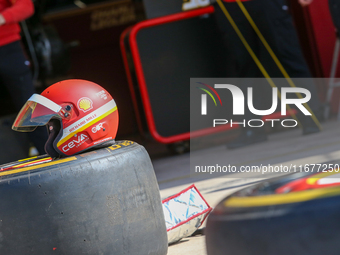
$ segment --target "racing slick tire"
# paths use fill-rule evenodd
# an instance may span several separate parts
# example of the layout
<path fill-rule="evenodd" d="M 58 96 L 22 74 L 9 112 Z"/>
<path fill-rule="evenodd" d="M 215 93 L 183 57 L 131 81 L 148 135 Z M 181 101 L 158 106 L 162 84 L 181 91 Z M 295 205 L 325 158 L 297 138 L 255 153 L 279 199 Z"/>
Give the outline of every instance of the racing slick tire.
<path fill-rule="evenodd" d="M 116 254 L 142 254 L 165 255 L 167 251 L 167 235 L 159 190 L 151 161 L 144 147 L 130 141 L 121 141 L 111 146 L 82 154 L 39 164 L 22 167 L 21 165 L 27 165 L 27 161 L 17 162 L 8 168 L 9 164 L 1 166 L 0 177 L 0 254 Z"/>
<path fill-rule="evenodd" d="M 207 251 L 208 255 L 273 255 L 293 254 L 302 255 L 318 255 L 322 254 L 333 255 L 339 254 L 340 246 L 340 186 L 327 187 L 318 189 L 307 189 L 302 191 L 277 193 L 278 189 L 284 185 L 307 176 L 303 174 L 293 174 L 286 177 L 264 182 L 241 190 L 227 197 L 217 205 L 208 218 L 205 231 Z"/>

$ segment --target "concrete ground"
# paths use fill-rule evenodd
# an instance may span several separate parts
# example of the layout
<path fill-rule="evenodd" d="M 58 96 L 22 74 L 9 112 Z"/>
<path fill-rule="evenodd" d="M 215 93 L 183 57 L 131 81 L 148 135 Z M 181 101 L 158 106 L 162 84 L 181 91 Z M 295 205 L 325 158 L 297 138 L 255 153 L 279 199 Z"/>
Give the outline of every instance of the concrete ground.
<path fill-rule="evenodd" d="M 209 204 L 213 207 L 222 199 L 229 194 L 248 185 L 273 176 L 272 175 L 256 174 L 251 176 L 239 177 L 233 175 L 229 175 L 222 177 L 211 175 L 198 176 L 194 175 L 190 175 L 190 157 L 196 159 L 209 157 L 209 155 L 215 158 L 225 158 L 230 164 L 239 166 L 244 165 L 259 165 L 264 164 L 279 165 L 294 165 L 320 163 L 340 163 L 340 131 L 338 122 L 332 121 L 323 124 L 323 131 L 319 133 L 303 136 L 301 130 L 295 129 L 278 133 L 270 134 L 268 141 L 238 149 L 232 150 L 227 149 L 224 143 L 222 144 L 185 154 L 158 158 L 154 158 L 153 162 L 160 189 L 162 199 L 179 192 L 190 185 L 194 183 L 200 191 Z M 183 239 L 179 243 L 169 246 L 168 255 L 202 255 L 206 254 L 205 247 L 205 236 L 197 236 Z"/>

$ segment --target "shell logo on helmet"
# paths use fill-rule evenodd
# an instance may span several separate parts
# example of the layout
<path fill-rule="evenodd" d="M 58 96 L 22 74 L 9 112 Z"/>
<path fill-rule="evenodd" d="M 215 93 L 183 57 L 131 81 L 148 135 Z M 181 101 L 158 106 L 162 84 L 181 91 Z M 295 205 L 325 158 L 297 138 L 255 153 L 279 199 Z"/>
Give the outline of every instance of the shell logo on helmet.
<path fill-rule="evenodd" d="M 38 126 L 42 126 L 47 125 L 48 129 L 49 137 L 45 145 L 45 149 L 48 155 L 54 158 L 62 156 L 70 156 L 88 150 L 94 146 L 97 148 L 102 144 L 106 146 L 109 143 L 113 143 L 117 133 L 119 117 L 116 103 L 110 94 L 102 87 L 92 82 L 83 80 L 66 80 L 54 84 L 44 90 L 41 94 L 34 94 L 27 102 L 18 115 L 12 127 L 13 130 L 25 132 L 33 131 Z"/>
<path fill-rule="evenodd" d="M 77 104 L 79 109 L 83 111 L 84 112 L 86 112 L 92 109 L 93 108 L 93 104 L 92 100 L 86 97 L 82 97 L 84 98 L 79 99 Z"/>

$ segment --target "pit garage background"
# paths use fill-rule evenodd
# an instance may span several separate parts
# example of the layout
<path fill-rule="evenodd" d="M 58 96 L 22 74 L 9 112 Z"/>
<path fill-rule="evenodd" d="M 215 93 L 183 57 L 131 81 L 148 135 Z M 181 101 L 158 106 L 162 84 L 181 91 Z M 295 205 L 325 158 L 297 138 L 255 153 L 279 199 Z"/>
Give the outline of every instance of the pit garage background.
<path fill-rule="evenodd" d="M 57 81 L 72 78 L 91 80 L 106 88 L 116 100 L 120 115 L 120 124 L 118 132 L 118 139 L 130 137 L 142 137 L 160 143 L 170 144 L 188 139 L 185 135 L 189 130 L 189 77 L 225 77 L 223 67 L 228 58 L 224 53 L 213 16 L 215 11 L 206 0 L 171 0 L 165 1 L 149 0 L 139 1 L 127 0 L 95 1 L 91 0 L 77 1 L 49 1 L 35 0 L 36 14 L 23 25 L 23 40 L 30 58 L 38 92 Z M 303 9 L 296 1 L 292 0 L 290 5 L 305 57 L 314 77 L 329 77 L 336 37 L 328 6 L 324 0 L 314 0 L 312 5 Z M 25 156 L 29 144 L 25 137 L 9 130 L 15 111 L 7 91 L 0 87 L 0 95 L 3 106 L 0 111 L 1 121 L 1 138 L 4 143 L 10 142 L 14 150 L 5 149 L 1 151 L 1 163 L 9 162 Z M 339 91 L 335 90 L 331 102 L 331 114 L 337 114 Z M 325 102 L 328 84 L 318 84 L 318 91 L 321 101 Z M 146 91 L 141 91 L 138 64 L 143 73 Z M 133 53 L 133 46 L 138 47 L 139 59 Z M 147 93 L 150 103 L 146 103 L 142 93 Z M 131 31 L 135 31 L 134 42 L 130 35 Z M 147 118 L 152 114 L 153 122 Z"/>

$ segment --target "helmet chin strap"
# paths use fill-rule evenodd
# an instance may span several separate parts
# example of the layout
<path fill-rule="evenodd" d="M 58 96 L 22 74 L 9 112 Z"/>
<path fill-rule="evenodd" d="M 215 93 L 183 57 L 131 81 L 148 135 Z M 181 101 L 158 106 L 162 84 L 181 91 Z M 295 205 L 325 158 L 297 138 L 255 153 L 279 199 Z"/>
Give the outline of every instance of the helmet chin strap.
<path fill-rule="evenodd" d="M 52 158 L 56 158 L 60 157 L 60 155 L 55 149 L 53 145 L 55 140 L 58 136 L 61 130 L 61 125 L 60 120 L 56 119 L 51 119 L 47 124 L 49 135 L 49 136 L 46 143 L 45 144 L 45 150 L 48 155 Z"/>

